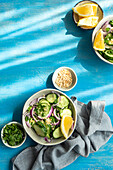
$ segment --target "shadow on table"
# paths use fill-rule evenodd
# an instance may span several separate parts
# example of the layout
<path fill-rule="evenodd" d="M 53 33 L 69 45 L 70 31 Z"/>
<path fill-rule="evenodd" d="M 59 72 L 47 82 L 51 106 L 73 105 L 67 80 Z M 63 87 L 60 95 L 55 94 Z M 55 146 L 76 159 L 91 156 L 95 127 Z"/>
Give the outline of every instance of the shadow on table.
<path fill-rule="evenodd" d="M 49 88 L 54 88 L 54 86 L 52 82 L 52 78 L 53 74 L 52 72 L 48 77 L 46 81 L 46 87 Z"/>
<path fill-rule="evenodd" d="M 21 96 L 14 97 L 11 99 L 9 100 L 12 100 L 13 104 L 16 106 L 13 112 L 13 114 L 12 121 L 16 121 L 22 123 L 22 114 L 24 105 L 28 98 L 30 97 L 35 93 L 40 90 L 42 89 L 38 88 L 35 88 L 37 89 L 32 90 L 20 95 Z"/>
<path fill-rule="evenodd" d="M 66 14 L 64 18 L 61 19 L 63 20 L 66 30 L 67 30 L 66 35 L 69 35 L 70 34 L 76 37 L 82 37 L 86 35 L 84 34 L 90 34 L 88 33 L 93 31 L 91 30 L 87 30 L 81 29 L 79 26 L 78 28 L 73 19 L 73 14 L 72 10 L 70 11 Z"/>
<path fill-rule="evenodd" d="M 23 106 L 24 106 L 22 102 L 21 104 L 18 105 L 15 109 L 13 113 L 13 121 L 19 121 L 21 123 L 22 118 L 22 114 Z"/>
<path fill-rule="evenodd" d="M 104 62 L 100 59 L 98 57 L 95 53 L 92 46 L 92 35 L 93 29 L 91 30 L 86 30 L 82 29 L 76 25 L 73 19 L 72 12 L 72 10 L 66 14 L 66 16 L 61 20 L 63 20 L 66 30 L 67 30 L 66 35 L 73 35 L 75 37 L 81 37 L 81 38 L 78 44 L 77 48 L 77 52 L 76 56 L 74 60 L 76 62 L 80 62 L 83 67 L 87 70 L 91 72 L 95 72 L 95 74 L 98 74 L 99 71 L 99 74 L 108 75 L 108 71 L 111 71 L 112 69 L 112 65 L 108 64 Z"/>
<path fill-rule="evenodd" d="M 12 165 L 12 161 L 10 159 L 9 166 L 9 170 L 12 170 L 13 169 Z"/>

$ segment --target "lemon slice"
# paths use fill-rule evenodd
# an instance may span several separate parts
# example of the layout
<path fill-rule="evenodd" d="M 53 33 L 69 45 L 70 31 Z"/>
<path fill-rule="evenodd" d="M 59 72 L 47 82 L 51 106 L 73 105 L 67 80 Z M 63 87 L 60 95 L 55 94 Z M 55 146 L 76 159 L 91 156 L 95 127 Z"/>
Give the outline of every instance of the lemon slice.
<path fill-rule="evenodd" d="M 63 135 L 67 140 L 69 132 L 69 131 L 73 123 L 73 120 L 71 116 L 65 115 L 64 115 L 61 120 L 61 123 L 60 128 L 61 126 L 61 131 Z"/>
<path fill-rule="evenodd" d="M 93 48 L 96 50 L 104 51 L 105 49 L 104 39 L 102 31 L 102 29 L 100 29 L 96 34 L 94 41 Z"/>
<path fill-rule="evenodd" d="M 92 6 L 93 8 L 93 15 L 96 16 L 97 15 L 97 11 L 98 5 L 96 4 Z"/>
<path fill-rule="evenodd" d="M 91 16 L 93 17 L 89 17 L 80 19 L 78 23 L 76 24 L 79 26 L 84 26 L 95 27 L 97 25 L 98 21 L 98 17 L 96 16 Z"/>
<path fill-rule="evenodd" d="M 79 16 L 85 17 L 92 16 L 96 15 L 97 11 L 97 9 L 98 5 L 96 4 L 82 4 L 84 5 L 77 6 L 73 8 L 72 7 L 73 12 L 77 13 Z"/>
<path fill-rule="evenodd" d="M 93 10 L 93 16 L 96 16 L 97 14 L 98 5 L 97 4 L 87 3 L 87 5 L 90 4 L 92 6 Z"/>

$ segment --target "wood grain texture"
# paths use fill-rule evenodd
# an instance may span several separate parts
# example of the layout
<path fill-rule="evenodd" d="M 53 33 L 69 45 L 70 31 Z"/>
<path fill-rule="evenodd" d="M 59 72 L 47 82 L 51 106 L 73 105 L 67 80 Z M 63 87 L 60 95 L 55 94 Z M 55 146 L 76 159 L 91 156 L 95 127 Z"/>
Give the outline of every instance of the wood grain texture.
<path fill-rule="evenodd" d="M 55 0 L 42 0 L 26 1 L 18 0 L 20 1 L 8 0 L 1 0 L 0 3 L 0 129 L 7 123 L 13 120 L 21 122 L 22 110 L 25 101 L 34 93 L 42 89 L 51 87 L 54 88 L 51 79 L 53 73 L 58 67 L 63 66 L 71 67 L 76 73 L 78 77 L 78 83 L 74 89 L 65 93 L 70 97 L 74 95 L 78 98 L 79 101 L 86 103 L 91 100 L 106 100 L 106 105 L 105 110 L 110 117 L 113 125 L 113 66 L 105 63 L 98 58 L 94 52 L 91 41 L 92 32 L 93 30 L 88 31 L 77 28 L 72 18 L 72 8 L 78 1 L 63 0 L 59 1 Z M 64 168 L 64 170 L 76 169 L 79 170 L 113 170 L 113 138 L 111 138 L 105 145 L 100 148 L 98 152 L 90 154 L 88 158 L 80 157 L 70 165 Z M 0 170 L 8 170 L 11 166 L 10 159 L 27 147 L 36 145 L 37 144 L 28 137 L 23 146 L 19 148 L 15 149 L 6 148 L 0 139 Z M 95 0 L 102 8 L 105 16 L 111 15 L 113 10 L 113 0 Z"/>

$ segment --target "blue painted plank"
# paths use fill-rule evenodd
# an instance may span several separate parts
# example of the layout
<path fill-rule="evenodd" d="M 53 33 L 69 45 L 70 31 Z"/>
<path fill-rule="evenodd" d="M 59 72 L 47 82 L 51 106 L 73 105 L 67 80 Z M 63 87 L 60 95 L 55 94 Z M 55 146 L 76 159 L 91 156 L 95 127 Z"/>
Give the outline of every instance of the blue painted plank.
<path fill-rule="evenodd" d="M 86 103 L 91 100 L 106 100 L 106 105 L 105 110 L 111 118 L 113 124 L 113 116 L 112 112 L 113 108 L 113 66 L 105 63 L 98 58 L 94 52 L 91 42 L 91 36 L 93 30 L 87 31 L 77 28 L 72 18 L 72 13 L 71 9 L 78 1 L 61 0 L 60 2 L 56 0 L 42 0 L 26 1 L 18 0 L 20 1 L 8 0 L 1 0 L 0 5 L 0 130 L 7 122 L 14 120 L 21 122 L 22 109 L 25 102 L 32 94 L 42 89 L 51 87 L 54 88 L 51 81 L 52 74 L 59 66 L 69 66 L 76 71 L 78 78 L 78 83 L 74 89 L 65 93 L 70 97 L 74 95 L 82 102 Z M 101 147 L 97 153 L 90 154 L 88 158 L 79 157 L 77 160 L 70 165 L 64 168 L 65 170 L 72 169 L 90 169 L 88 170 L 97 169 L 113 169 L 113 137 L 108 142 L 108 143 Z M 0 170 L 6 170 L 11 167 L 10 159 L 29 146 L 33 146 L 37 144 L 28 137 L 23 146 L 16 149 L 11 149 L 4 146 L 0 139 Z M 113 10 L 113 0 L 95 0 L 103 9 L 105 17 L 111 14 Z"/>

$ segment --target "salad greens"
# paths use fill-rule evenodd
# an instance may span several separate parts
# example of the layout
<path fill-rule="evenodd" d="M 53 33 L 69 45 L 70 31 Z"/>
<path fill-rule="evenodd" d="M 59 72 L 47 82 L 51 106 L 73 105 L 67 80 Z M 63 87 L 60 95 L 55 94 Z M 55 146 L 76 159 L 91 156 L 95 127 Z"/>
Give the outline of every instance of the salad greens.
<path fill-rule="evenodd" d="M 111 21 L 106 21 L 101 28 L 103 32 L 104 37 L 105 49 L 104 51 L 98 51 L 101 56 L 110 62 L 113 63 L 113 20 L 109 20 Z"/>
<path fill-rule="evenodd" d="M 11 146 L 15 146 L 21 144 L 23 142 L 25 135 L 23 129 L 18 125 L 14 123 L 13 123 L 9 125 L 6 125 L 3 131 L 3 140 Z"/>
<path fill-rule="evenodd" d="M 37 134 L 38 135 L 45 138 L 45 141 L 50 142 L 52 138 L 59 138 L 63 136 L 61 130 L 60 126 L 61 120 L 63 115 L 68 115 L 72 116 L 72 112 L 71 108 L 70 103 L 66 96 L 60 94 L 55 92 L 51 92 L 45 96 L 38 98 L 31 102 L 25 114 L 25 118 L 26 124 L 28 127 L 33 129 Z"/>

